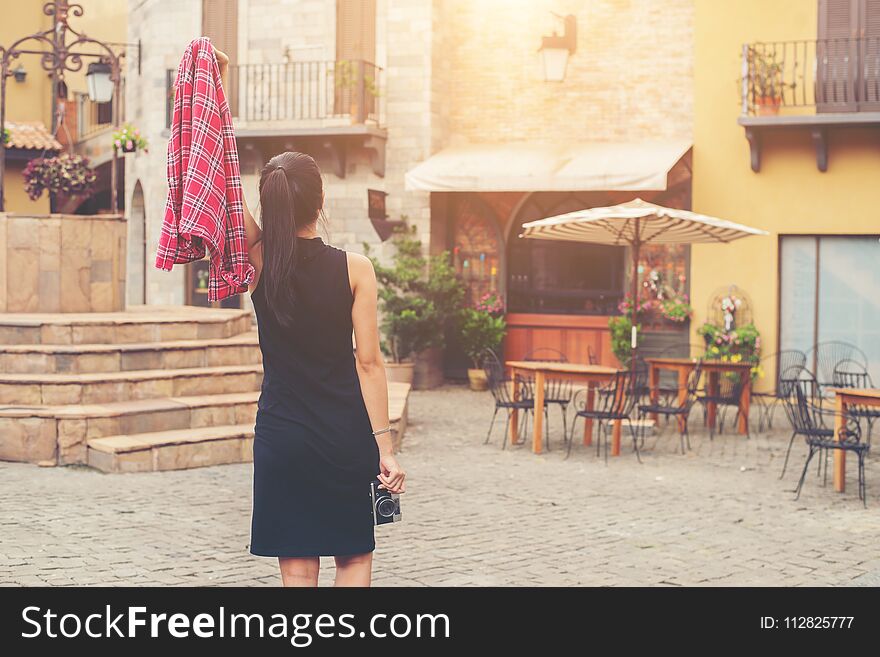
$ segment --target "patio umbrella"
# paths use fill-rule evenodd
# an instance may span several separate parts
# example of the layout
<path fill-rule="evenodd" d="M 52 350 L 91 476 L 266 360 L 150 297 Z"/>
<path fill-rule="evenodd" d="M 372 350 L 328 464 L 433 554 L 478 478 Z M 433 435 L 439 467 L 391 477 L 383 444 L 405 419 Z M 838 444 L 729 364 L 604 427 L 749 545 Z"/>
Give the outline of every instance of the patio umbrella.
<path fill-rule="evenodd" d="M 659 206 L 638 198 L 631 201 L 613 206 L 591 208 L 525 223 L 519 237 L 552 240 L 577 241 L 620 246 L 628 245 L 632 247 L 632 294 L 635 311 L 638 307 L 639 294 L 638 285 L 638 266 L 640 247 L 644 244 L 670 244 L 725 243 L 752 235 L 768 235 L 765 231 L 690 211 Z M 634 369 L 637 343 L 634 338 L 631 362 Z"/>

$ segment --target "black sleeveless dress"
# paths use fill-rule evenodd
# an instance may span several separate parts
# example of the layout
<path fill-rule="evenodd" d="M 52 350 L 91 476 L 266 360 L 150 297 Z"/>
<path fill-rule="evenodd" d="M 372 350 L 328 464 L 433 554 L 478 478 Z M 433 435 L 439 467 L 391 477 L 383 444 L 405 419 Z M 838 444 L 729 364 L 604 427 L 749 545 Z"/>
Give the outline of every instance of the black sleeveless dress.
<path fill-rule="evenodd" d="M 292 327 L 281 326 L 270 311 L 261 282 L 251 294 L 257 318 L 264 373 L 255 426 L 253 510 L 250 553 L 261 556 L 292 557 L 352 555 L 375 550 L 369 483 L 378 475 L 379 454 L 361 392 L 352 346 L 352 297 L 345 251 L 325 244 L 321 238 L 297 238 L 297 263 L 295 271 L 295 318 Z"/>

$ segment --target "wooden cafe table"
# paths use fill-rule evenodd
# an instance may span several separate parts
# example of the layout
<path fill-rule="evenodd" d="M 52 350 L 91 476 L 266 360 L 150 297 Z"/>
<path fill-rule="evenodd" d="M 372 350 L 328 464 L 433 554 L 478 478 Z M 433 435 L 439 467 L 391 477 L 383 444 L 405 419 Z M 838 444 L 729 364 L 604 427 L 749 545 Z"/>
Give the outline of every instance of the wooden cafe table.
<path fill-rule="evenodd" d="M 593 408 L 595 391 L 596 387 L 611 380 L 619 370 L 610 367 L 563 362 L 543 361 L 507 361 L 506 366 L 510 371 L 512 380 L 518 374 L 534 379 L 534 426 L 532 442 L 532 451 L 539 455 L 542 451 L 544 408 L 544 388 L 547 379 L 553 379 L 584 383 L 588 386 L 586 408 Z M 621 422 L 617 421 L 614 427 L 611 455 L 618 456 L 620 451 Z M 509 429 L 512 443 L 517 442 L 518 411 L 514 409 L 511 414 Z M 586 419 L 583 438 L 585 446 L 591 444 L 592 436 L 592 420 Z M 518 389 L 514 387 L 514 392 L 518 394 Z"/>
<path fill-rule="evenodd" d="M 850 406 L 855 405 L 863 406 L 880 407 L 880 389 L 833 388 L 832 390 L 835 394 L 835 417 L 834 430 L 835 440 L 839 440 L 840 431 L 845 425 L 847 413 Z M 845 492 L 845 478 L 846 454 L 844 450 L 836 449 L 833 454 L 833 477 L 834 487 L 837 492 Z"/>
<path fill-rule="evenodd" d="M 656 404 L 659 396 L 659 375 L 661 370 L 669 370 L 677 373 L 678 381 L 678 403 L 683 405 L 687 392 L 687 381 L 691 371 L 695 368 L 696 359 L 686 358 L 645 358 L 649 368 L 649 382 L 652 403 Z M 737 363 L 715 359 L 702 359 L 701 364 L 702 369 L 706 376 L 707 389 L 713 393 L 717 393 L 719 375 L 724 372 L 739 372 L 746 376 L 750 376 L 751 363 L 742 361 Z M 739 402 L 739 415 L 738 430 L 740 434 L 748 434 L 748 423 L 750 404 L 751 384 L 743 386 Z M 707 421 L 710 425 L 714 424 L 717 409 L 715 403 L 709 403 L 707 409 Z M 652 414 L 652 419 L 658 420 L 657 414 Z"/>

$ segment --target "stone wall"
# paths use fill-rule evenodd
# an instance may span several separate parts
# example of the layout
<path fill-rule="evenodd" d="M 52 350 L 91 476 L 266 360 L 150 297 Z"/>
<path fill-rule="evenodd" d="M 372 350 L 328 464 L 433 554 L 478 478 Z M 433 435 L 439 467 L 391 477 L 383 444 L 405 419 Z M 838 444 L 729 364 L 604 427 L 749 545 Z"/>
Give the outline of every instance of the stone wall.
<path fill-rule="evenodd" d="M 167 193 L 166 170 L 166 151 L 168 136 L 166 125 L 166 69 L 176 69 L 186 45 L 201 32 L 200 2 L 183 2 L 172 0 L 129 0 L 128 42 L 142 42 L 141 72 L 138 76 L 135 58 L 127 58 L 125 119 L 137 126 L 150 144 L 149 152 L 125 156 L 125 212 L 130 213 L 136 183 L 141 182 L 144 196 L 144 210 L 147 236 L 146 261 L 142 266 L 147 279 L 147 303 L 156 305 L 171 304 L 176 305 L 184 303 L 184 267 L 176 267 L 170 272 L 158 271 L 154 265 Z M 138 253 L 131 253 L 130 262 L 134 268 L 144 257 Z M 142 279 L 136 276 L 131 278 L 129 285 L 143 285 Z M 129 241 L 132 249 L 141 248 L 136 238 Z"/>
<path fill-rule="evenodd" d="M 38 216 L 0 213 L 0 312 L 25 313 L 109 312 L 123 310 L 125 302 L 125 268 L 126 223 L 120 215 L 65 215 L 57 214 Z"/>
<path fill-rule="evenodd" d="M 347 153 L 346 176 L 339 179 L 317 153 L 324 175 L 327 240 L 339 247 L 360 252 L 365 241 L 381 259 L 387 255 L 368 218 L 367 187 L 388 192 L 387 206 L 392 219 L 404 215 L 417 224 L 425 244 L 429 241 L 430 210 L 427 194 L 404 192 L 404 172 L 431 154 L 432 93 L 431 80 L 433 18 L 441 0 L 377 0 L 376 64 L 384 70 L 384 91 L 378 100 L 382 105 L 389 134 L 385 177 L 374 174 L 366 151 L 355 149 Z M 129 0 L 129 41 L 141 40 L 144 45 L 141 75 L 131 66 L 126 87 L 126 119 L 138 126 L 150 141 L 150 152 L 126 157 L 126 208 L 131 208 L 136 182 L 142 184 L 147 228 L 146 301 L 151 304 L 182 304 L 184 300 L 184 267 L 177 267 L 171 272 L 159 272 L 152 266 L 162 222 L 167 191 L 165 161 L 167 138 L 165 111 L 166 69 L 175 69 L 186 44 L 201 31 L 201 3 L 172 0 Z M 335 0 L 239 0 L 239 63 L 284 63 L 286 53 L 295 61 L 335 58 Z M 245 197 L 251 210 L 258 214 L 257 167 L 246 165 L 244 155 L 242 174 Z M 262 162 L 287 146 L 282 139 L 277 148 L 259 151 Z M 136 275 L 130 279 L 130 287 L 142 285 Z M 247 138 L 239 137 L 239 150 L 247 146 Z M 137 262 L 138 254 L 133 253 L 130 262 Z"/>
<path fill-rule="evenodd" d="M 443 50 L 451 75 L 452 92 L 446 95 L 442 113 L 451 129 L 450 140 L 555 142 L 564 141 L 632 141 L 691 136 L 693 116 L 693 0 L 536 0 L 515 4 L 502 0 L 445 0 L 444 39 L 448 40 Z M 564 82 L 545 82 L 539 50 L 541 37 L 563 28 L 551 13 L 572 14 L 577 18 L 577 51 L 570 57 Z"/>

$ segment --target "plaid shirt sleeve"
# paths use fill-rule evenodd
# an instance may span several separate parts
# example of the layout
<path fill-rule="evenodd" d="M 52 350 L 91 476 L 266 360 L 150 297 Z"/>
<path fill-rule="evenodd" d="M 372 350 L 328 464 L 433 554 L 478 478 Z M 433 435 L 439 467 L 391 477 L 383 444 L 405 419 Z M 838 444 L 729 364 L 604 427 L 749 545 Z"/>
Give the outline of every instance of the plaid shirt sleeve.
<path fill-rule="evenodd" d="M 222 88 L 218 64 L 209 40 L 203 37 L 190 44 L 179 66 L 170 141 L 168 147 L 168 179 L 169 191 L 156 265 L 163 269 L 171 269 L 173 264 L 189 262 L 204 257 L 206 244 L 210 255 L 208 298 L 213 302 L 246 291 L 255 271 L 249 263 L 244 225 L 242 193 L 237 150 L 229 107 Z"/>

